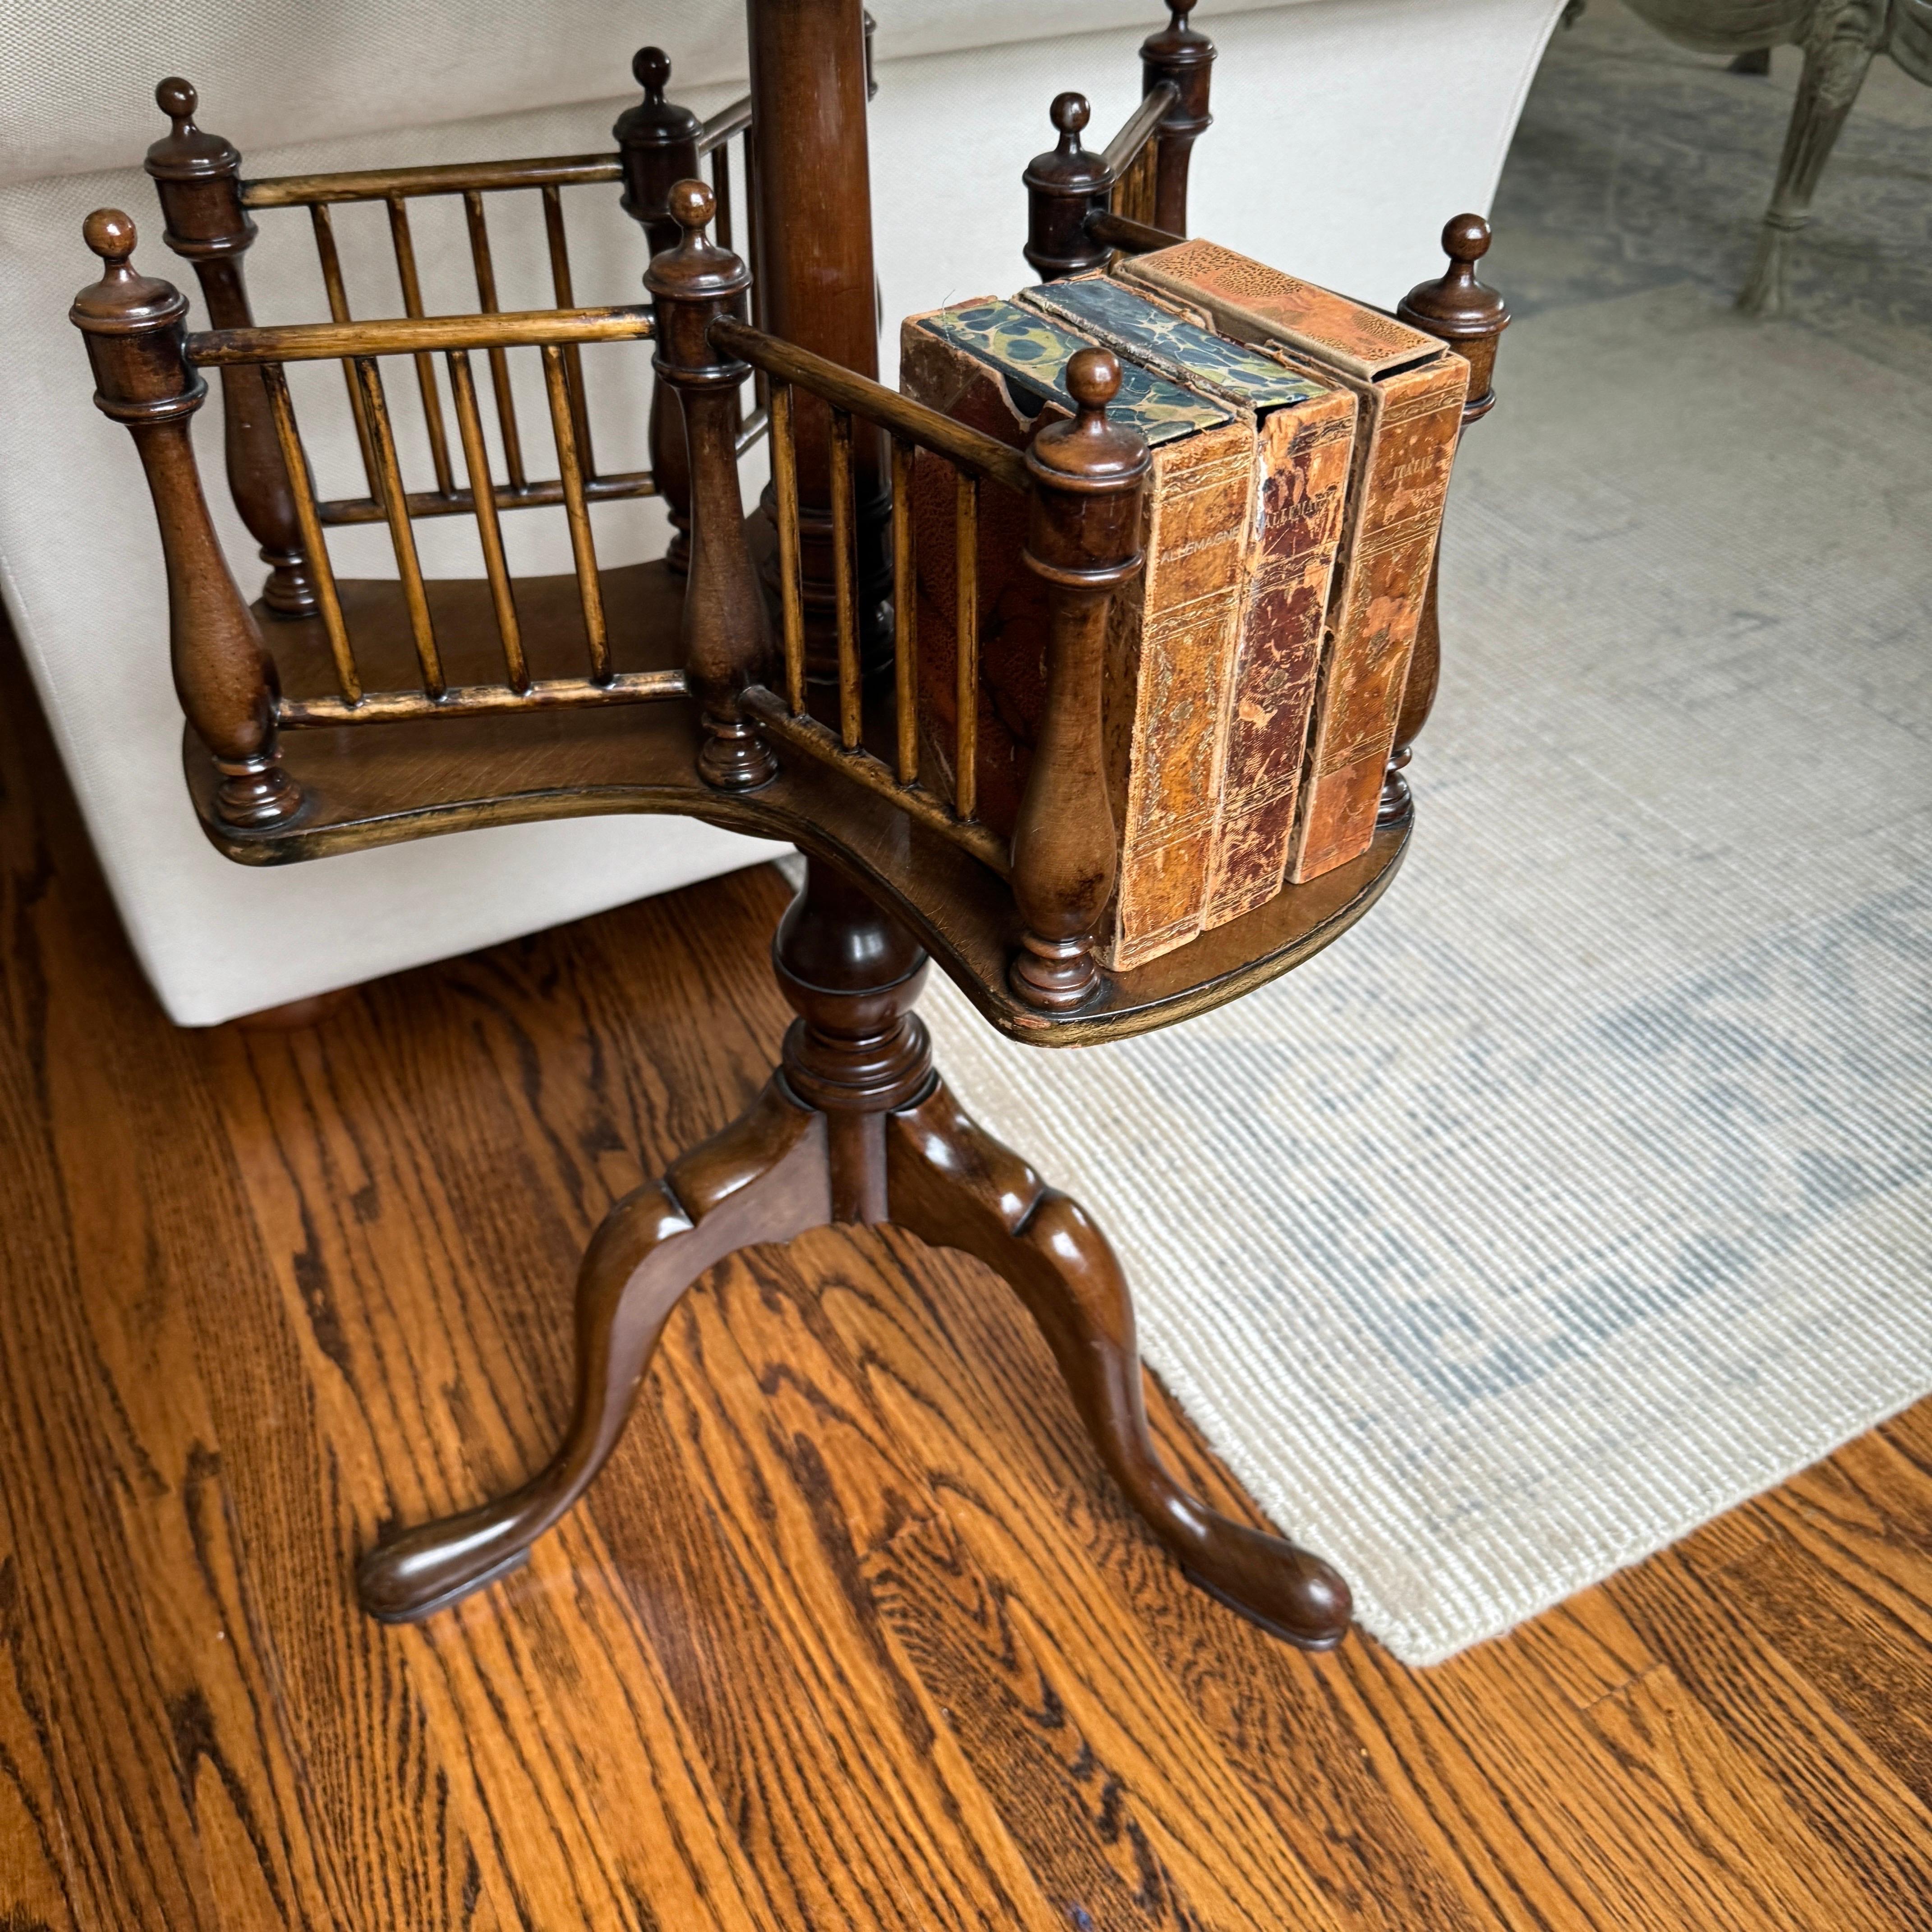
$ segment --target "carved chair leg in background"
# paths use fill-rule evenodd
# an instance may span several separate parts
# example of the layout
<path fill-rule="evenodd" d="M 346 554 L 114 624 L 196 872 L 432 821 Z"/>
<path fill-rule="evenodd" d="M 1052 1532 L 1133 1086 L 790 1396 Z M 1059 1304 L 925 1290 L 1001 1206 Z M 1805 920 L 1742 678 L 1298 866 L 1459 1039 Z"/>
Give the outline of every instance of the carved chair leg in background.
<path fill-rule="evenodd" d="M 1886 0 L 1825 0 L 1815 13 L 1807 32 L 1802 73 L 1772 196 L 1750 271 L 1737 298 L 1737 307 L 1748 313 L 1778 314 L 1786 308 L 1790 256 L 1793 236 L 1809 223 L 1810 203 L 1823 170 L 1884 35 L 1889 9 Z"/>

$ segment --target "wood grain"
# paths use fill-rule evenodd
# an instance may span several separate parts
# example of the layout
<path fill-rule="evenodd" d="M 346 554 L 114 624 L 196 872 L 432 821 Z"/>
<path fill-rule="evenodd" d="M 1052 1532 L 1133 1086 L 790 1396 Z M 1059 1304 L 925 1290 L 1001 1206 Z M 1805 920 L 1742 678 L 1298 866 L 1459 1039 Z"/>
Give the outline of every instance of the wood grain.
<path fill-rule="evenodd" d="M 354 1610 L 350 1571 L 384 1524 L 475 1501 L 541 1460 L 570 1401 L 569 1285 L 580 1247 L 610 1202 L 742 1109 L 759 1087 L 787 1016 L 764 958 L 785 888 L 764 868 L 368 988 L 310 1029 L 177 1032 L 140 984 L 11 649 L 0 670 L 0 1925 L 10 1932 L 559 1928 L 1168 1929 L 1868 1932 L 1932 1928 L 1927 1641 L 1932 1636 L 1932 1405 L 1923 1405 L 1768 1497 L 1492 1646 L 1415 1673 L 1359 1636 L 1324 1658 L 1275 1644 L 1186 1586 L 1101 1469 L 1038 1336 L 989 1270 L 896 1232 L 826 1232 L 725 1264 L 679 1311 L 629 1436 L 592 1497 L 515 1579 L 419 1628 L 380 1629 Z M 1147 1393 L 1162 1454 L 1216 1508 L 1260 1519 L 1153 1382 Z"/>

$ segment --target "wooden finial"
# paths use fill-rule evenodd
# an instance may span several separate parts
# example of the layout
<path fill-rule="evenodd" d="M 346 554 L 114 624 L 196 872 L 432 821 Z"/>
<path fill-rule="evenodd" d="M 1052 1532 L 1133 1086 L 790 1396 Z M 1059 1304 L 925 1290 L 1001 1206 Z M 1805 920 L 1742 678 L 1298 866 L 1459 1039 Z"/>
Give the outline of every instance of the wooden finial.
<path fill-rule="evenodd" d="M 632 62 L 633 77 L 644 91 L 646 106 L 662 110 L 664 105 L 664 92 L 671 72 L 670 60 L 664 50 L 653 45 L 639 49 Z"/>
<path fill-rule="evenodd" d="M 1069 91 L 1056 96 L 1048 112 L 1058 138 L 1055 148 L 1035 157 L 1022 174 L 1029 204 L 1029 236 L 1024 252 L 1027 260 L 1043 279 L 1052 280 L 1105 265 L 1108 250 L 1087 235 L 1084 225 L 1090 214 L 1104 208 L 1112 184 L 1102 154 L 1084 149 L 1079 137 L 1090 119 L 1090 106 L 1084 95 Z"/>
<path fill-rule="evenodd" d="M 1486 413 L 1496 400 L 1491 382 L 1498 338 L 1511 319 L 1501 294 L 1478 280 L 1474 266 L 1490 249 L 1492 236 L 1489 224 L 1478 214 L 1462 213 L 1450 219 L 1442 230 L 1442 246 L 1450 259 L 1448 268 L 1442 277 L 1413 288 L 1397 308 L 1400 318 L 1450 344 L 1471 361 L 1472 374 L 1469 399 L 1462 417 L 1465 424 Z"/>
<path fill-rule="evenodd" d="M 1153 225 L 1172 235 L 1186 233 L 1187 185 L 1192 147 L 1212 123 L 1209 107 L 1211 68 L 1217 52 L 1212 40 L 1192 28 L 1189 19 L 1196 0 L 1167 0 L 1170 20 L 1166 28 L 1150 36 L 1141 47 L 1144 97 L 1165 81 L 1174 85 L 1178 98 L 1162 121 L 1157 134 Z"/>
<path fill-rule="evenodd" d="M 1511 319 L 1501 294 L 1478 280 L 1474 268 L 1491 245 L 1491 229 L 1483 217 L 1467 212 L 1452 218 L 1442 230 L 1442 244 L 1450 264 L 1443 276 L 1413 288 L 1396 311 L 1402 320 L 1449 344 L 1469 362 L 1472 376 L 1460 426 L 1464 430 L 1495 406 L 1493 372 L 1499 337 Z M 1436 694 L 1440 670 L 1439 550 L 1429 580 L 1378 814 L 1380 824 L 1400 823 L 1410 814 L 1412 801 L 1406 772 L 1416 739 L 1426 724 Z"/>
<path fill-rule="evenodd" d="M 672 65 L 662 49 L 648 45 L 639 50 L 632 61 L 632 75 L 643 91 L 643 100 L 621 114 L 612 130 L 620 148 L 626 184 L 622 206 L 634 218 L 652 229 L 652 250 L 656 253 L 676 240 L 668 228 L 657 228 L 668 220 L 664 198 L 673 182 L 694 174 L 698 162 L 697 148 L 703 125 L 692 110 L 665 100 Z"/>
<path fill-rule="evenodd" d="M 186 298 L 167 282 L 140 275 L 130 262 L 138 235 L 124 212 L 103 208 L 86 218 L 82 238 L 104 266 L 100 280 L 79 292 L 70 316 L 85 339 L 97 382 L 96 405 L 133 434 L 148 478 L 167 569 L 172 669 L 184 712 L 220 772 L 216 808 L 229 826 L 247 830 L 285 824 L 302 808 L 302 795 L 281 769 L 275 745 L 275 674 L 254 618 L 231 578 L 207 508 L 190 441 L 191 418 L 206 398 L 206 385 L 185 355 Z"/>
<path fill-rule="evenodd" d="M 171 121 L 169 134 L 149 146 L 145 161 L 166 220 L 165 243 L 194 267 L 211 321 L 219 329 L 246 328 L 254 324 L 242 260 L 257 232 L 241 198 L 241 155 L 232 143 L 195 125 L 197 91 L 186 79 L 170 76 L 154 88 L 155 103 Z M 231 496 L 270 569 L 262 598 L 272 612 L 293 618 L 310 615 L 319 608 L 318 595 L 303 551 L 294 502 L 259 368 L 242 365 L 222 370 L 226 464 Z"/>
<path fill-rule="evenodd" d="M 170 132 L 148 147 L 145 164 L 147 172 L 158 182 L 204 181 L 226 176 L 238 181 L 241 158 L 238 150 L 225 138 L 199 128 L 193 120 L 198 107 L 198 92 L 189 81 L 178 76 L 160 80 L 154 91 L 155 104 L 170 118 Z M 191 259 L 208 220 L 192 223 L 178 236 L 176 232 L 175 212 L 164 193 L 164 208 L 170 219 L 169 246 Z M 242 228 L 248 240 L 253 238 L 254 225 L 241 210 L 237 192 L 231 220 L 224 219 L 221 226 Z M 218 196 L 207 212 L 212 216 L 218 206 L 222 218 L 230 217 L 226 196 Z M 227 244 L 245 248 L 246 240 Z"/>
<path fill-rule="evenodd" d="M 1051 612 L 1046 692 L 1041 726 L 1012 840 L 1012 888 L 1025 929 L 1009 970 L 1009 983 L 1018 998 L 1042 1010 L 1068 1011 L 1083 1005 L 1099 991 L 1102 979 L 1094 950 L 1096 929 L 1113 893 L 1118 862 L 1103 762 L 1102 697 L 1108 615 L 1114 591 L 1139 568 L 1140 492 L 1151 458 L 1144 437 L 1109 422 L 1105 412 L 1120 388 L 1121 365 L 1111 351 L 1088 347 L 1070 358 L 1064 378 L 1078 413 L 1041 428 L 1027 454 L 1034 496 L 1024 561 L 1046 586 Z"/>
<path fill-rule="evenodd" d="M 767 783 L 777 772 L 776 761 L 741 702 L 741 692 L 769 675 L 773 655 L 765 607 L 746 541 L 736 445 L 736 398 L 751 372 L 748 365 L 721 354 L 710 340 L 710 325 L 730 312 L 750 285 L 750 273 L 737 256 L 710 241 L 704 232 L 716 211 L 713 191 L 700 179 L 676 182 L 666 194 L 667 215 L 682 233 L 678 245 L 654 255 L 644 280 L 654 299 L 658 349 L 653 369 L 680 404 L 691 487 L 691 552 L 682 632 L 688 682 L 700 705 L 704 736 L 697 762 L 700 777 L 718 790 L 745 792 Z"/>
<path fill-rule="evenodd" d="M 104 278 L 110 281 L 122 280 L 129 272 L 129 262 L 139 236 L 132 218 L 119 209 L 101 208 L 92 212 L 84 220 L 82 233 L 87 247 L 103 261 L 106 272 Z"/>
<path fill-rule="evenodd" d="M 623 176 L 622 208 L 644 228 L 649 256 L 676 247 L 680 233 L 666 206 L 672 184 L 698 173 L 701 124 L 693 112 L 665 100 L 672 65 L 662 49 L 648 45 L 638 50 L 631 67 L 644 98 L 620 116 L 614 127 Z M 653 394 L 647 434 L 652 475 L 669 515 L 673 532 L 664 561 L 676 572 L 686 571 L 688 565 L 691 494 L 685 434 L 675 395 L 659 387 Z"/>
<path fill-rule="evenodd" d="M 192 130 L 192 118 L 198 106 L 198 92 L 191 83 L 181 76 L 169 76 L 158 83 L 154 96 L 157 104 L 173 123 L 172 131 L 177 137 Z"/>
<path fill-rule="evenodd" d="M 1060 136 L 1055 152 L 1063 158 L 1083 153 L 1080 136 L 1090 121 L 1090 105 L 1084 96 L 1075 91 L 1066 91 L 1055 97 L 1049 109 L 1049 119 Z"/>
<path fill-rule="evenodd" d="M 71 318 L 88 337 L 91 349 L 96 338 L 146 334 L 180 326 L 187 313 L 188 299 L 169 282 L 141 275 L 130 264 L 138 237 L 135 223 L 124 211 L 100 208 L 86 218 L 82 232 L 87 246 L 102 262 L 101 278 L 76 295 Z M 126 385 L 103 380 L 98 402 L 111 415 L 109 403 Z M 194 406 L 198 406 L 202 387 L 195 376 Z"/>

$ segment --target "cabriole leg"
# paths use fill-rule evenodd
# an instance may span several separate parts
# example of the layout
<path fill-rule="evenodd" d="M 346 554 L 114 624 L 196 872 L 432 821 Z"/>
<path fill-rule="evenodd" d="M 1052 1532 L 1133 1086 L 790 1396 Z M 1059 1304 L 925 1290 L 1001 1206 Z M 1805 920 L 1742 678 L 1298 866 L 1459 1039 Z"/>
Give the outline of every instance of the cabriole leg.
<path fill-rule="evenodd" d="M 1118 1263 L 1104 1236 L 1075 1201 L 1046 1186 L 1022 1159 L 976 1126 L 941 1084 L 928 1097 L 889 1117 L 886 1139 L 890 1219 L 932 1244 L 959 1249 L 985 1262 L 1016 1288 L 1046 1339 L 1103 1462 L 1136 1510 L 1197 1584 L 1273 1634 L 1306 1648 L 1329 1648 L 1346 1634 L 1352 1613 L 1352 1594 L 1342 1576 L 1318 1557 L 1214 1512 L 1180 1486 L 1159 1460 L 1147 1427 L 1132 1301 Z"/>
<path fill-rule="evenodd" d="M 578 1386 L 573 1417 L 560 1448 L 538 1474 L 512 1493 L 464 1513 L 413 1529 L 368 1553 L 358 1570 L 358 1595 L 366 1612 L 385 1622 L 412 1622 L 451 1604 L 522 1564 L 533 1541 L 561 1519 L 596 1478 L 622 1434 L 650 1357 L 678 1300 L 704 1271 L 736 1250 L 761 1242 L 786 1240 L 831 1218 L 824 1120 L 790 1098 L 776 1078 L 747 1114 L 679 1161 L 662 1180 L 648 1181 L 611 1208 L 584 1256 L 576 1289 Z"/>

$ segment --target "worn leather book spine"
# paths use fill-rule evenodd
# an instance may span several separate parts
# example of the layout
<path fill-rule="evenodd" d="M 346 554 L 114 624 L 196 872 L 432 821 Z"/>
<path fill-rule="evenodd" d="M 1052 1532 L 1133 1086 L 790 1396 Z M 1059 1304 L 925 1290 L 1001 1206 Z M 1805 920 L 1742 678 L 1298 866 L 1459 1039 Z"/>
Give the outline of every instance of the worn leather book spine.
<path fill-rule="evenodd" d="M 1345 510 L 1356 424 L 1356 398 L 1337 386 L 1295 409 L 1276 411 L 1261 424 L 1258 434 L 1257 508 L 1236 659 L 1228 694 L 1224 774 L 1203 926 L 1213 928 L 1258 908 L 1282 890 L 1294 844 L 1300 786 Z"/>
<path fill-rule="evenodd" d="M 1244 544 L 1257 478 L 1252 426 L 1196 397 L 1190 426 L 1172 420 L 1178 407 L 1165 384 L 1149 398 L 1156 441 L 1143 509 L 1144 571 L 1115 601 L 1109 628 L 1104 737 L 1108 788 L 1119 842 L 1119 882 L 1102 963 L 1120 970 L 1156 957 L 1192 938 L 1202 927 L 1222 769 L 1226 698 L 1244 590 Z M 1024 500 L 988 485 L 981 488 L 978 568 L 980 613 L 977 780 L 980 817 L 997 831 L 1011 831 L 1043 706 L 1046 608 L 1036 582 L 1019 562 L 1026 522 Z M 949 466 L 922 452 L 914 466 L 922 763 L 938 789 L 953 792 L 956 580 L 952 554 L 952 476 Z M 910 316 L 902 327 L 902 391 L 1018 447 L 1030 440 L 1043 409 L 1059 410 L 1052 368 L 1000 374 L 978 354 L 934 332 L 933 316 Z"/>
<path fill-rule="evenodd" d="M 1435 361 L 1357 386 L 1361 405 L 1339 582 L 1334 594 L 1288 878 L 1296 884 L 1314 878 L 1358 856 L 1370 843 L 1439 532 L 1468 380 L 1468 364 L 1462 357 L 1445 351 Z"/>
<path fill-rule="evenodd" d="M 1442 352 L 1439 340 L 1379 311 L 1207 241 L 1191 241 L 1121 261 L 1118 273 L 1126 280 L 1165 293 L 1208 314 L 1216 328 L 1244 342 L 1277 341 L 1304 353 L 1321 367 L 1341 370 L 1363 380 L 1372 380 L 1419 359 L 1432 358 Z"/>
<path fill-rule="evenodd" d="M 1225 722 L 1245 584 L 1246 542 L 1258 480 L 1253 428 L 1238 421 L 1156 450 L 1144 505 L 1142 573 L 1117 595 L 1109 630 L 1109 677 L 1104 722 L 1123 849 L 1116 926 L 1106 964 L 1124 969 L 1158 957 L 1203 929 L 1226 760 Z"/>
<path fill-rule="evenodd" d="M 1280 354 L 1212 333 L 1169 298 L 1104 276 L 1083 276 L 1024 290 L 1016 300 L 1069 322 L 1172 376 L 1232 403 L 1257 420 L 1257 488 L 1244 566 L 1246 580 L 1233 668 L 1224 697 L 1223 764 L 1203 925 L 1211 928 L 1256 909 L 1281 890 L 1294 835 L 1298 799 L 1323 641 L 1330 584 L 1344 518 L 1358 403 L 1348 387 Z"/>
<path fill-rule="evenodd" d="M 1468 378 L 1468 364 L 1436 340 L 1376 311 L 1208 242 L 1189 242 L 1124 262 L 1122 275 L 1207 314 L 1218 329 L 1243 340 L 1273 344 L 1300 364 L 1352 388 L 1360 405 L 1341 549 L 1288 871 L 1290 880 L 1303 883 L 1356 857 L 1372 841 L 1383 780 L 1435 550 Z"/>

